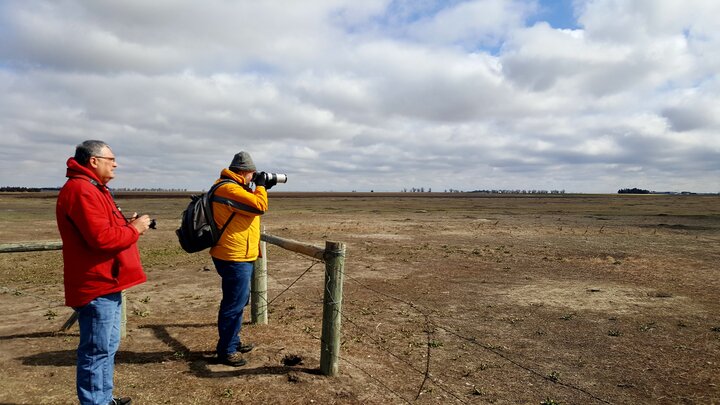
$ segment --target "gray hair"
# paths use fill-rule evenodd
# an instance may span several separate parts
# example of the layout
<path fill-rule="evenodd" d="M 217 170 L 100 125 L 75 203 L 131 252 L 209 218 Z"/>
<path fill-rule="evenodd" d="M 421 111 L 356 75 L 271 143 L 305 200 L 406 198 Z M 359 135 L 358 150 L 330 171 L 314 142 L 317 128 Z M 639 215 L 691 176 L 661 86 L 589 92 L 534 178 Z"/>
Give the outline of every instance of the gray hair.
<path fill-rule="evenodd" d="M 110 146 L 105 142 L 98 140 L 87 140 L 76 146 L 75 155 L 74 157 L 77 162 L 82 165 L 86 165 L 91 157 L 95 156 L 99 156 L 103 148 Z"/>

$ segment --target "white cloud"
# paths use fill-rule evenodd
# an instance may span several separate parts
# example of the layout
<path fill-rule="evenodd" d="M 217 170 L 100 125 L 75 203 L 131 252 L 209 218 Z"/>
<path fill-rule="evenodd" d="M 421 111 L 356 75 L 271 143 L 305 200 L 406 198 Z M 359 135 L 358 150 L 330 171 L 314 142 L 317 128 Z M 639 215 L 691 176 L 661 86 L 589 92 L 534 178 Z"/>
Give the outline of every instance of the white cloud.
<path fill-rule="evenodd" d="M 456 7 L 449 8 L 442 10 L 435 15 L 424 18 L 407 26 L 408 35 L 424 43 L 437 44 L 460 45 L 472 48 L 497 46 L 507 34 L 509 30 L 522 26 L 525 19 L 535 8 L 532 3 L 510 0 L 479 0 L 459 3 Z"/>
<path fill-rule="evenodd" d="M 110 142 L 121 163 L 114 186 L 206 188 L 238 149 L 250 150 L 259 166 L 291 175 L 285 190 L 397 190 L 414 187 L 442 189 L 539 188 L 611 193 L 622 187 L 720 191 L 719 90 L 720 30 L 712 17 L 720 14 L 718 2 L 577 0 L 578 29 L 554 29 L 552 22 L 526 23 L 539 15 L 553 15 L 533 0 L 423 1 L 395 0 L 354 1 L 328 0 L 250 2 L 38 0 L 0 4 L 0 185 L 60 186 L 65 161 L 79 141 L 96 137 Z"/>

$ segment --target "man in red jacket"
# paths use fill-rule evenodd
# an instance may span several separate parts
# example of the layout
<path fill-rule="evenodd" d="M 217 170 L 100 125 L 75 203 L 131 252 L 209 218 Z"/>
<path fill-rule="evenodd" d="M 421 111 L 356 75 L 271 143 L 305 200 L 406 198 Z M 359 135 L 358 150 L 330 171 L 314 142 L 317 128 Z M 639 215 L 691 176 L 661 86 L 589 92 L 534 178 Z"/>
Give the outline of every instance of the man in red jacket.
<path fill-rule="evenodd" d="M 114 358 L 119 346 L 120 339 L 121 291 L 146 281 L 136 244 L 140 235 L 148 229 L 151 219 L 146 215 L 133 217 L 127 221 L 115 203 L 106 185 L 114 176 L 114 170 L 117 166 L 114 154 L 108 145 L 101 141 L 87 140 L 76 147 L 75 156 L 67 160 L 67 182 L 60 191 L 56 207 L 56 218 L 63 244 L 65 303 L 77 311 L 80 330 L 80 340 L 77 351 L 77 393 L 81 404 L 107 405 L 130 404 L 130 398 L 113 398 Z"/>

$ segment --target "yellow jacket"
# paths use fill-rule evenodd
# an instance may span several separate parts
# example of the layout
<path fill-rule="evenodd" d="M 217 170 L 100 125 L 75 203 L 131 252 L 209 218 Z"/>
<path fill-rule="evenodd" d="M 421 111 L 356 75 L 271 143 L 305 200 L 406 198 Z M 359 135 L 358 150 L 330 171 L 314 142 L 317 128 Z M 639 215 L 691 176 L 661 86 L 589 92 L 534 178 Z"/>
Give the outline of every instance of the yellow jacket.
<path fill-rule="evenodd" d="M 226 261 L 245 262 L 256 260 L 259 255 L 260 229 L 260 216 L 269 208 L 266 187 L 259 186 L 253 191 L 248 186 L 244 178 L 228 169 L 222 169 L 221 176 L 216 183 L 224 179 L 231 179 L 240 184 L 227 183 L 222 185 L 214 191 L 214 196 L 230 200 L 226 202 L 212 202 L 214 219 L 219 229 L 226 223 L 231 214 L 235 213 L 216 245 L 209 250 L 212 257 Z"/>

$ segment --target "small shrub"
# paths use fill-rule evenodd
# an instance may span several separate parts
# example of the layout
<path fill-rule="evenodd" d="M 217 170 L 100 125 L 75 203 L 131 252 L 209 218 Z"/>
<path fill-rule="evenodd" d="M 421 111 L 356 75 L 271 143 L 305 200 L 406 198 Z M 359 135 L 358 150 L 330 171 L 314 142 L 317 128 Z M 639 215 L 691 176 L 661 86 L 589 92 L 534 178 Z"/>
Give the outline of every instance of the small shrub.
<path fill-rule="evenodd" d="M 641 325 L 640 328 L 641 331 L 646 332 L 655 329 L 655 322 L 649 322 L 651 323 Z"/>
<path fill-rule="evenodd" d="M 622 335 L 622 334 L 619 330 L 613 329 L 608 331 L 608 335 L 614 337 L 618 337 Z"/>
<path fill-rule="evenodd" d="M 428 344 L 430 348 L 438 348 L 443 346 L 443 343 L 440 341 L 435 340 L 431 340 Z"/>

